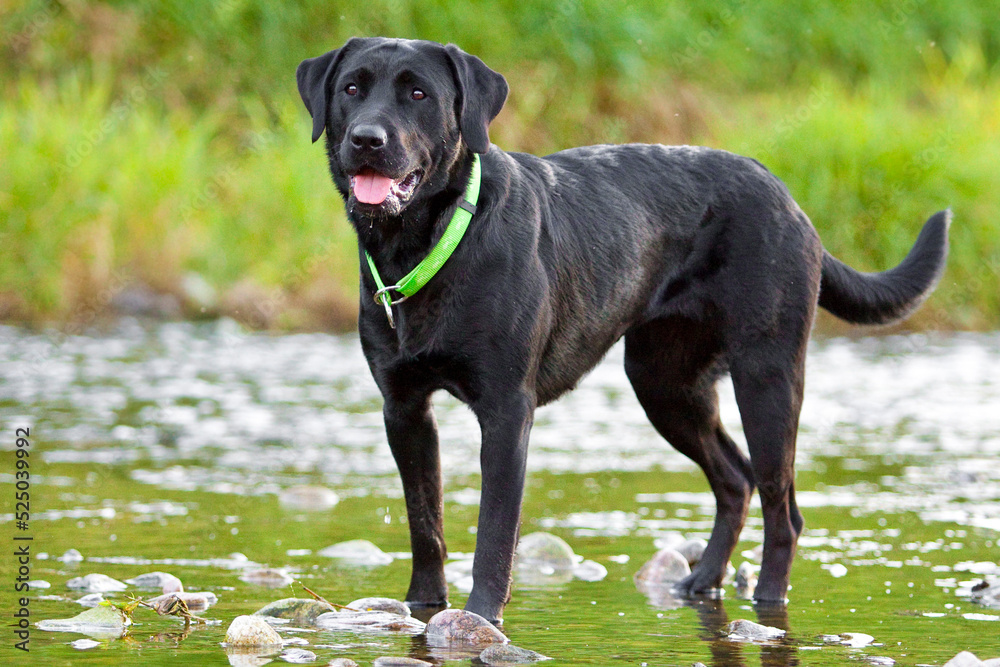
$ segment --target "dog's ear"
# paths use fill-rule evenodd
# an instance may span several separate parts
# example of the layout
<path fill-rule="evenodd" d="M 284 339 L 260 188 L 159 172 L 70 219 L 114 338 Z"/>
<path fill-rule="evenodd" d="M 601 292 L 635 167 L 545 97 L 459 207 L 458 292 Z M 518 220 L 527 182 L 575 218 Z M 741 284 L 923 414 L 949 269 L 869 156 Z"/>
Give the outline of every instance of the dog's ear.
<path fill-rule="evenodd" d="M 482 60 L 463 51 L 452 43 L 444 47 L 452 67 L 459 94 L 459 127 L 465 142 L 474 153 L 487 153 L 489 146 L 488 126 L 502 108 L 509 90 L 507 82 L 502 75 L 486 66 Z"/>
<path fill-rule="evenodd" d="M 312 141 L 315 143 L 323 133 L 326 126 L 330 83 L 342 58 L 353 40 L 353 38 L 342 47 L 331 51 L 323 55 L 302 61 L 297 68 L 296 75 L 300 95 L 313 120 Z"/>

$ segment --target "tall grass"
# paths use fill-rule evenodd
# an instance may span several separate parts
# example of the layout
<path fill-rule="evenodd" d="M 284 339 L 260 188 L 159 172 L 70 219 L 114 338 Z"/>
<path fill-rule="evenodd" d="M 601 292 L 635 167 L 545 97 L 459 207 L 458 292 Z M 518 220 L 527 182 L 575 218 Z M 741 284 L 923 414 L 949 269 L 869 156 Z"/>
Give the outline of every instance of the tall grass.
<path fill-rule="evenodd" d="M 117 292 L 132 283 L 182 295 L 186 275 L 198 274 L 223 293 L 218 307 L 257 325 L 285 327 L 344 326 L 356 304 L 357 252 L 318 145 L 312 145 L 292 74 L 298 62 L 340 44 L 352 35 L 383 34 L 456 42 L 506 75 L 513 86 L 507 106 L 492 128 L 492 140 L 505 149 L 545 153 L 581 143 L 632 141 L 706 144 L 756 157 L 784 180 L 836 255 L 865 270 L 880 270 L 901 260 L 927 214 L 950 205 L 955 213 L 948 275 L 916 323 L 929 327 L 982 328 L 1000 324 L 997 140 L 1000 136 L 1000 27 L 988 3 L 900 0 L 865 3 L 819 2 L 800 12 L 777 0 L 602 3 L 588 0 L 457 3 L 429 0 L 372 0 L 366 3 L 152 0 L 97 2 L 15 0 L 0 10 L 0 319 L 69 320 L 106 307 Z"/>

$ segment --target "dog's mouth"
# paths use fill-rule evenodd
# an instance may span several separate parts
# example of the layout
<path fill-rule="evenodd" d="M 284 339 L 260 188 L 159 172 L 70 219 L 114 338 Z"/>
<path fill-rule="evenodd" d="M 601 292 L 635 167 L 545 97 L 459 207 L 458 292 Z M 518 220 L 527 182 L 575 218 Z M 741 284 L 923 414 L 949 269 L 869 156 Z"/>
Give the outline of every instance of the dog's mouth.
<path fill-rule="evenodd" d="M 398 205 L 410 200 L 423 175 L 421 170 L 414 170 L 398 180 L 379 173 L 371 169 L 364 169 L 350 177 L 350 185 L 352 193 L 358 202 L 373 206 L 380 206 L 387 203 Z"/>

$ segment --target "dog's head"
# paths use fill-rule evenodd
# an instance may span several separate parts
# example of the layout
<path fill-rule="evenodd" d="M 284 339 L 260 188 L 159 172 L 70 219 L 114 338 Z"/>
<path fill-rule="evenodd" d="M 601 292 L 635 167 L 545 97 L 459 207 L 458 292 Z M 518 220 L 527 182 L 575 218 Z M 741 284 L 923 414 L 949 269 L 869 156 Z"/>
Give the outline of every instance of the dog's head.
<path fill-rule="evenodd" d="M 313 119 L 313 142 L 325 132 L 332 175 L 350 210 L 368 216 L 397 216 L 412 203 L 432 196 L 447 187 L 450 170 L 464 149 L 483 154 L 489 149 L 488 125 L 502 108 L 509 89 L 504 77 L 452 44 L 445 46 L 433 42 L 382 38 L 353 38 L 340 48 L 300 63 L 297 72 L 298 90 Z"/>

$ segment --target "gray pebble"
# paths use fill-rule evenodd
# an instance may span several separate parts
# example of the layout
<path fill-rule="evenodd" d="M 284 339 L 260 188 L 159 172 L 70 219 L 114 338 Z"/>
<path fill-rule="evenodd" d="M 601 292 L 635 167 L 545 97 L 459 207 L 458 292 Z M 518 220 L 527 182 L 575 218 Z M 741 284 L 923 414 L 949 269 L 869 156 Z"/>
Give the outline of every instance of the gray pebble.
<path fill-rule="evenodd" d="M 103 574 L 92 573 L 81 577 L 77 577 L 69 580 L 66 585 L 71 589 L 84 591 L 90 593 L 116 592 L 123 591 L 127 588 L 126 584 Z"/>
<path fill-rule="evenodd" d="M 482 662 L 493 665 L 529 664 L 538 661 L 551 659 L 534 651 L 525 649 L 509 644 L 494 644 L 483 650 L 479 657 Z"/>
<path fill-rule="evenodd" d="M 279 657 L 284 661 L 295 664 L 301 664 L 315 661 L 317 657 L 316 654 L 308 650 L 297 648 L 289 648 L 282 653 Z"/>
<path fill-rule="evenodd" d="M 660 550 L 648 561 L 642 566 L 635 576 L 636 583 L 655 584 L 662 584 L 680 581 L 690 574 L 691 570 L 686 558 L 676 550 L 668 547 Z"/>
<path fill-rule="evenodd" d="M 771 627 L 758 624 L 751 621 L 741 619 L 732 622 L 726 627 L 727 638 L 734 641 L 764 642 L 778 639 L 786 635 L 785 631 L 778 628 Z"/>
<path fill-rule="evenodd" d="M 701 559 L 707 545 L 707 541 L 700 538 L 696 538 L 687 540 L 675 548 L 681 555 L 685 557 L 690 567 L 694 567 Z"/>
<path fill-rule="evenodd" d="M 230 647 L 269 646 L 278 646 L 282 644 L 281 636 L 265 621 L 263 617 L 242 615 L 235 618 L 227 629 L 225 640 Z"/>
<path fill-rule="evenodd" d="M 365 597 L 350 602 L 346 606 L 357 611 L 382 611 L 397 614 L 405 617 L 411 614 L 410 608 L 403 602 L 395 599 L 383 597 Z"/>

